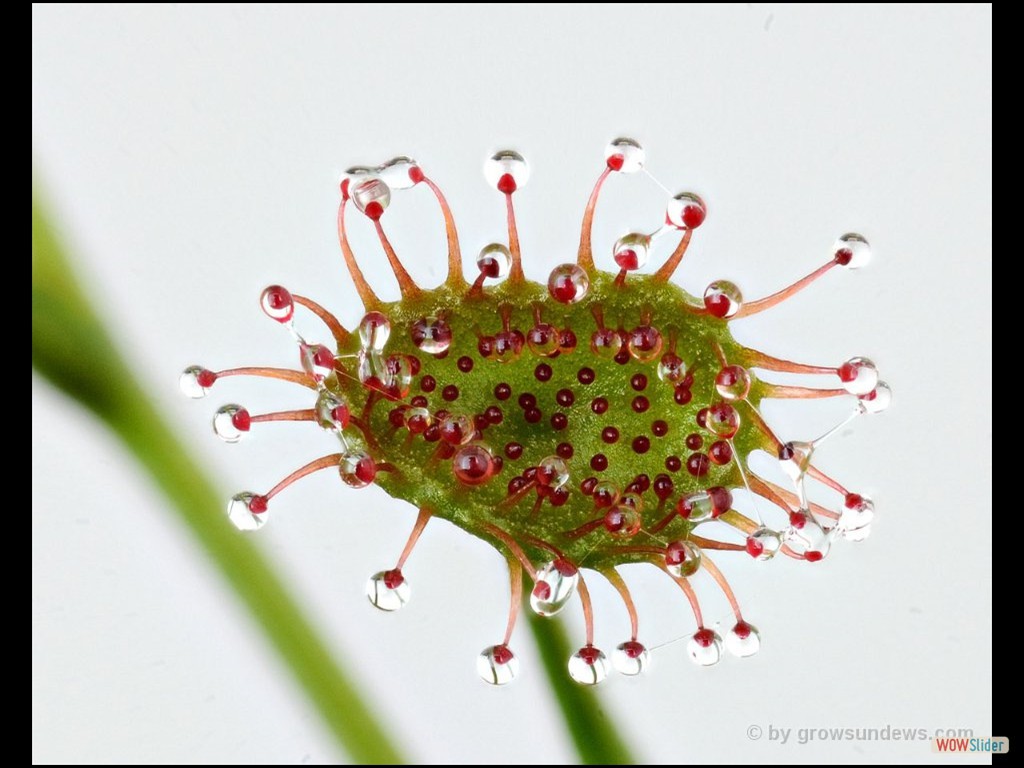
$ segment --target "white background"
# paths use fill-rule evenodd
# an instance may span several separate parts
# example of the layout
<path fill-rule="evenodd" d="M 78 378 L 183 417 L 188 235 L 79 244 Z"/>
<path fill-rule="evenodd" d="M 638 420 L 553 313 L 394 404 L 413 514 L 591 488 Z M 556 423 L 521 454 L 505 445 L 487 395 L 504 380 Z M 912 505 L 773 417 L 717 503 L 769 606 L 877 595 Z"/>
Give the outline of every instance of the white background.
<path fill-rule="evenodd" d="M 408 6 L 35 6 L 33 32 L 33 149 L 39 175 L 97 302 L 157 403 L 229 492 L 262 488 L 330 447 L 330 437 L 302 425 L 270 425 L 239 446 L 223 446 L 209 433 L 208 418 L 220 402 L 239 401 L 255 410 L 309 406 L 288 384 L 226 381 L 198 404 L 178 395 L 176 377 L 184 365 L 293 364 L 294 348 L 256 306 L 259 289 L 275 280 L 318 298 L 351 325 L 361 314 L 334 240 L 335 183 L 344 167 L 410 153 L 444 187 L 454 207 L 467 255 L 502 234 L 502 199 L 482 182 L 485 153 L 510 145 L 529 157 L 534 175 L 517 199 L 527 272 L 536 278 L 574 254 L 579 215 L 609 138 L 625 132 L 646 144 L 651 171 L 671 189 L 693 188 L 707 199 L 710 213 L 677 279 L 694 293 L 718 276 L 737 280 L 750 298 L 769 293 L 824 261 L 835 235 L 854 228 L 872 239 L 876 261 L 857 274 L 838 270 L 786 306 L 735 327 L 739 339 L 781 356 L 834 364 L 855 353 L 874 357 L 897 394 L 890 413 L 857 421 L 821 451 L 821 466 L 876 499 L 880 518 L 868 543 L 840 546 L 819 566 L 719 556 L 764 642 L 760 656 L 696 669 L 679 643 L 655 652 L 652 674 L 639 681 L 612 678 L 601 694 L 610 714 L 647 762 L 937 762 L 927 744 L 890 741 L 794 745 L 748 740 L 747 726 L 990 729 L 991 534 L 990 411 L 990 6 L 974 6 Z M 315 716 L 160 499 L 104 430 L 33 378 L 33 754 L 36 761 L 332 762 L 340 759 Z M 430 526 L 407 569 L 415 599 L 400 615 L 377 614 L 361 594 L 366 575 L 393 562 L 415 517 L 411 508 L 374 488 L 356 493 L 323 472 L 283 495 L 259 538 L 413 759 L 425 762 L 571 761 L 573 757 L 525 630 L 513 639 L 525 671 L 513 687 L 493 691 L 474 678 L 473 656 L 503 632 L 507 584 L 499 555 L 445 523 Z M 396 199 L 386 220 L 411 272 L 428 284 L 443 276 L 443 235 L 432 197 L 419 188 Z M 599 260 L 619 233 L 658 224 L 663 197 L 648 178 L 612 178 L 594 236 Z M 693 631 L 683 597 L 652 569 L 627 571 L 642 610 L 641 639 L 654 646 Z M 787 437 L 813 437 L 847 412 L 845 402 L 769 406 L 768 419 Z M 595 578 L 598 643 L 609 649 L 627 634 L 624 613 L 608 587 Z M 356 247 L 372 280 L 389 298 L 397 293 L 366 223 L 354 220 Z M 713 620 L 729 617 L 711 584 L 698 580 Z M 578 608 L 566 619 L 579 637 Z"/>

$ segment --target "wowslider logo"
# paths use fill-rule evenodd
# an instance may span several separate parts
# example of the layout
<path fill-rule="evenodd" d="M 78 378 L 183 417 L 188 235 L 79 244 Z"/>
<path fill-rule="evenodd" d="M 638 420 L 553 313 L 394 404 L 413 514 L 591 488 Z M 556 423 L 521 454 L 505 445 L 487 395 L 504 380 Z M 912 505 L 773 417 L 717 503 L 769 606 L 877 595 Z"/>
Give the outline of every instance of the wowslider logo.
<path fill-rule="evenodd" d="M 1009 749 L 1009 740 L 1005 737 L 973 738 L 958 737 L 941 737 L 933 739 L 933 752 L 957 754 L 964 753 L 979 753 L 984 754 L 1007 753 Z"/>

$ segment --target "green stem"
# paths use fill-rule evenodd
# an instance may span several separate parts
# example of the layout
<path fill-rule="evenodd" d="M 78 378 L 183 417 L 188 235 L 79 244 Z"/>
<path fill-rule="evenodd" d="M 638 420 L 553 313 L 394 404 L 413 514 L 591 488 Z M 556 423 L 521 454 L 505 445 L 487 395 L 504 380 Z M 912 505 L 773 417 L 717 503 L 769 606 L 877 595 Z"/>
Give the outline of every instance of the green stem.
<path fill-rule="evenodd" d="M 298 683 L 302 686 L 339 744 L 359 763 L 400 763 L 402 757 L 353 684 L 294 601 L 264 555 L 228 524 L 220 494 L 160 417 L 122 359 L 73 276 L 63 252 L 33 196 L 32 311 L 33 367 L 57 387 L 95 413 L 124 443 L 172 502 L 172 507 L 249 610 Z"/>
<path fill-rule="evenodd" d="M 528 611 L 530 627 L 541 654 L 543 664 L 575 746 L 583 764 L 633 764 L 635 761 L 613 723 L 602 709 L 595 690 L 577 684 L 567 675 L 567 661 L 574 650 L 570 647 L 562 622 L 555 619 L 542 618 Z"/>

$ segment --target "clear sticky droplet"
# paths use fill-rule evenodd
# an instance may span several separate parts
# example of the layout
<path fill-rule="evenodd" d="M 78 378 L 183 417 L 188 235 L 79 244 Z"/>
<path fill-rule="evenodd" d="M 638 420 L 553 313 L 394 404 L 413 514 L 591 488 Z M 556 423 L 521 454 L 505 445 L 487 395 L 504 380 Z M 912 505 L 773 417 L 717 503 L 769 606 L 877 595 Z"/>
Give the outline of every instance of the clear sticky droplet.
<path fill-rule="evenodd" d="M 340 183 L 340 189 L 344 198 L 348 200 L 351 196 L 351 192 L 359 183 L 372 177 L 377 174 L 377 169 L 367 166 L 350 166 L 342 175 Z"/>
<path fill-rule="evenodd" d="M 876 414 L 884 411 L 890 406 L 892 399 L 892 389 L 884 382 L 879 382 L 872 391 L 865 395 L 860 396 L 858 400 L 860 409 L 863 413 Z"/>
<path fill-rule="evenodd" d="M 453 335 L 452 329 L 447 321 L 441 318 L 432 316 L 420 318 L 413 323 L 411 331 L 411 337 L 414 345 L 420 350 L 428 354 L 441 354 L 447 351 L 452 343 Z"/>
<path fill-rule="evenodd" d="M 619 489 L 613 482 L 604 480 L 595 484 L 591 494 L 595 504 L 599 508 L 607 508 L 619 500 L 621 494 Z"/>
<path fill-rule="evenodd" d="M 716 280 L 707 287 L 704 294 L 704 305 L 708 312 L 715 317 L 726 319 L 734 317 L 740 310 L 743 304 L 742 293 L 737 285 L 727 280 Z"/>
<path fill-rule="evenodd" d="M 411 587 L 399 568 L 385 571 L 380 571 L 372 575 L 366 584 L 366 593 L 369 600 L 372 605 L 382 611 L 392 612 L 400 609 L 408 602 L 411 596 Z"/>
<path fill-rule="evenodd" d="M 339 474 L 342 480 L 349 486 L 355 488 L 362 488 L 372 483 L 376 475 L 376 464 L 372 457 L 364 451 L 359 449 L 353 449 L 343 454 L 339 464 Z"/>
<path fill-rule="evenodd" d="M 801 505 L 807 506 L 806 483 L 806 475 L 809 468 L 814 451 L 814 443 L 802 441 L 789 441 L 779 448 L 778 455 L 781 469 L 792 480 Z"/>
<path fill-rule="evenodd" d="M 621 349 L 623 345 L 623 341 L 621 336 L 618 331 L 608 328 L 600 328 L 592 334 L 590 343 L 591 351 L 598 357 L 605 359 L 611 359 L 615 357 Z"/>
<path fill-rule="evenodd" d="M 357 374 L 360 382 L 368 387 L 383 391 L 387 389 L 386 385 L 387 375 L 382 354 L 361 350 L 357 355 Z"/>
<path fill-rule="evenodd" d="M 536 478 L 538 484 L 549 487 L 554 490 L 561 488 L 567 484 L 570 476 L 568 467 L 565 461 L 558 456 L 553 456 L 544 457 L 539 463 L 537 467 Z"/>
<path fill-rule="evenodd" d="M 844 389 L 851 394 L 860 396 L 869 394 L 878 384 L 879 376 L 876 366 L 870 359 L 863 357 L 853 357 L 842 364 L 838 369 L 838 374 Z"/>
<path fill-rule="evenodd" d="M 245 433 L 249 432 L 251 425 L 251 417 L 247 409 L 237 404 L 226 404 L 218 409 L 213 420 L 213 428 L 218 437 L 229 443 L 237 443 Z"/>
<path fill-rule="evenodd" d="M 674 385 L 680 382 L 685 378 L 688 368 L 684 360 L 672 351 L 663 355 L 658 365 L 657 374 L 660 380 Z"/>
<path fill-rule="evenodd" d="M 692 523 L 700 523 L 711 519 L 714 515 L 714 505 L 710 495 L 707 491 L 702 490 L 687 494 L 678 500 L 676 509 L 679 516 Z"/>
<path fill-rule="evenodd" d="M 519 673 L 519 660 L 507 645 L 501 644 L 485 648 L 478 656 L 476 662 L 477 673 L 484 682 L 491 685 L 500 686 L 505 685 L 513 681 Z"/>
<path fill-rule="evenodd" d="M 765 561 L 772 559 L 782 546 L 782 535 L 778 532 L 761 525 L 748 536 L 745 546 L 747 553 L 758 560 Z"/>
<path fill-rule="evenodd" d="M 862 235 L 855 233 L 847 233 L 838 238 L 833 248 L 834 259 L 838 264 L 849 269 L 857 269 L 865 266 L 871 261 L 871 249 L 869 243 Z"/>
<path fill-rule="evenodd" d="M 477 258 L 476 264 L 481 274 L 490 279 L 497 279 L 507 277 L 511 268 L 512 258 L 509 249 L 501 243 L 491 243 L 482 248 Z"/>
<path fill-rule="evenodd" d="M 452 460 L 452 469 L 455 476 L 463 485 L 473 486 L 482 485 L 492 478 L 495 472 L 494 458 L 489 449 L 483 445 L 472 443 L 458 449 Z"/>
<path fill-rule="evenodd" d="M 838 531 L 845 540 L 853 542 L 861 542 L 869 538 L 872 530 L 872 523 L 868 523 L 856 529 L 846 529 Z"/>
<path fill-rule="evenodd" d="M 525 336 L 519 330 L 512 330 L 498 332 L 494 338 L 494 359 L 500 363 L 507 363 L 515 361 L 519 358 L 526 343 Z"/>
<path fill-rule="evenodd" d="M 665 562 L 667 570 L 676 577 L 689 577 L 696 573 L 700 568 L 702 557 L 702 551 L 698 546 L 688 541 L 677 541 L 669 543 L 665 551 Z"/>
<path fill-rule="evenodd" d="M 798 555 L 803 555 L 807 561 L 814 562 L 822 560 L 829 552 L 833 536 L 821 526 L 808 510 L 802 510 L 790 514 L 790 525 L 786 530 L 784 536 L 786 545 Z"/>
<path fill-rule="evenodd" d="M 184 395 L 193 399 L 200 399 L 206 396 L 209 389 L 216 380 L 216 374 L 209 370 L 200 366 L 194 365 L 185 369 L 179 378 L 179 388 Z"/>
<path fill-rule="evenodd" d="M 706 428 L 719 437 L 726 439 L 732 438 L 738 430 L 741 422 L 739 414 L 733 406 L 727 403 L 717 403 L 708 408 L 705 420 Z"/>
<path fill-rule="evenodd" d="M 687 649 L 690 659 L 695 663 L 702 666 L 710 666 L 720 662 L 723 644 L 722 639 L 718 633 L 708 628 L 703 628 L 696 631 L 687 644 Z"/>
<path fill-rule="evenodd" d="M 351 198 L 356 207 L 370 218 L 375 220 L 379 219 L 391 202 L 391 191 L 387 184 L 381 179 L 376 177 L 371 177 L 360 181 L 349 187 Z"/>
<path fill-rule="evenodd" d="M 619 643 L 612 655 L 612 663 L 615 669 L 621 674 L 629 676 L 635 676 L 644 672 L 648 667 L 651 655 L 644 645 L 634 640 Z"/>
<path fill-rule="evenodd" d="M 874 504 L 871 499 L 859 494 L 851 493 L 846 496 L 841 514 L 837 525 L 844 539 L 855 541 L 862 541 L 870 535 L 871 525 L 874 518 Z"/>
<path fill-rule="evenodd" d="M 645 161 L 645 151 L 638 141 L 630 138 L 620 137 L 610 142 L 605 149 L 605 158 L 608 166 L 611 170 L 622 173 L 635 173 L 643 168 Z"/>
<path fill-rule="evenodd" d="M 749 373 L 744 367 L 737 365 L 729 365 L 722 368 L 717 375 L 715 382 L 716 390 L 723 399 L 729 401 L 737 401 L 745 399 L 749 393 L 751 386 L 751 377 Z"/>
<path fill-rule="evenodd" d="M 670 224 L 680 230 L 695 229 L 703 223 L 706 216 L 706 207 L 702 199 L 696 194 L 689 192 L 681 192 L 673 197 L 666 207 L 666 220 Z"/>
<path fill-rule="evenodd" d="M 422 434 L 432 425 L 433 419 L 429 409 L 422 407 L 410 407 L 404 411 L 404 424 L 411 434 Z"/>
<path fill-rule="evenodd" d="M 500 150 L 493 155 L 485 162 L 484 171 L 485 178 L 488 184 L 503 193 L 509 194 L 525 186 L 529 178 L 530 172 L 529 166 L 525 159 L 519 153 L 512 150 Z"/>
<path fill-rule="evenodd" d="M 657 358 L 663 348 L 663 338 L 661 332 L 654 326 L 645 324 L 637 327 L 628 333 L 627 348 L 630 355 L 633 359 L 643 363 L 650 362 Z"/>
<path fill-rule="evenodd" d="M 604 681 L 607 677 L 609 669 L 608 661 L 603 652 L 590 644 L 580 649 L 569 658 L 568 669 L 571 679 L 582 685 L 595 685 Z"/>
<path fill-rule="evenodd" d="M 358 330 L 361 346 L 364 351 L 378 353 L 382 352 L 390 336 L 391 325 L 387 317 L 379 311 L 372 311 L 364 315 L 359 324 Z"/>
<path fill-rule="evenodd" d="M 410 188 L 421 181 L 424 177 L 422 172 L 415 160 L 406 156 L 397 156 L 379 166 L 376 170 L 381 178 L 391 190 L 402 190 Z"/>
<path fill-rule="evenodd" d="M 630 538 L 638 533 L 642 526 L 642 516 L 640 510 L 625 501 L 626 495 L 621 500 L 615 504 L 605 513 L 604 526 L 608 533 L 618 538 Z"/>
<path fill-rule="evenodd" d="M 337 395 L 327 389 L 321 389 L 318 395 L 315 408 L 319 425 L 325 429 L 342 430 L 348 427 L 351 416 L 351 412 L 347 402 Z"/>
<path fill-rule="evenodd" d="M 384 361 L 383 367 L 385 375 L 383 382 L 385 390 L 394 398 L 403 399 L 410 393 L 413 375 L 413 366 L 411 358 L 404 354 L 391 354 Z"/>
<path fill-rule="evenodd" d="M 281 285 L 271 285 L 264 289 L 260 298 L 260 307 L 266 315 L 277 322 L 288 323 L 294 316 L 294 301 L 290 292 Z"/>
<path fill-rule="evenodd" d="M 567 263 L 555 267 L 549 275 L 548 284 L 549 294 L 557 301 L 564 304 L 571 304 L 579 302 L 588 294 L 590 284 L 589 276 L 583 268 L 576 264 Z"/>
<path fill-rule="evenodd" d="M 638 493 L 630 491 L 621 495 L 619 499 L 619 503 L 639 513 L 642 513 L 644 505 L 642 496 Z"/>
<path fill-rule="evenodd" d="M 782 470 L 792 480 L 797 481 L 805 475 L 809 467 L 814 451 L 814 446 L 811 442 L 799 441 L 788 441 L 779 450 L 779 459 Z"/>
<path fill-rule="evenodd" d="M 335 369 L 335 356 L 332 350 L 323 344 L 311 344 L 301 343 L 299 348 L 300 352 L 300 362 L 304 370 L 318 382 L 333 374 Z"/>
<path fill-rule="evenodd" d="M 761 645 L 759 632 L 756 627 L 748 622 L 740 620 L 730 629 L 725 638 L 725 647 L 733 655 L 741 658 L 755 655 L 759 650 Z"/>
<path fill-rule="evenodd" d="M 254 531 L 260 529 L 268 520 L 268 501 L 266 497 L 252 492 L 241 492 L 232 497 L 228 506 L 228 517 L 231 523 L 240 531 Z"/>
<path fill-rule="evenodd" d="M 632 271 L 639 269 L 647 263 L 651 244 L 651 236 L 641 233 L 630 233 L 618 239 L 613 246 L 613 257 L 616 264 L 623 270 Z"/>
<path fill-rule="evenodd" d="M 526 340 L 531 352 L 542 357 L 550 357 L 560 350 L 560 341 L 558 329 L 548 323 L 538 322 L 526 333 Z"/>
<path fill-rule="evenodd" d="M 474 436 L 475 427 L 472 419 L 465 414 L 458 413 L 445 415 L 439 426 L 441 440 L 453 446 L 461 446 L 471 442 Z"/>
<path fill-rule="evenodd" d="M 530 596 L 530 604 L 533 611 L 540 616 L 553 616 L 562 610 L 575 593 L 579 577 L 577 569 L 566 562 L 556 561 L 551 561 L 539 568 L 536 575 L 535 584 Z"/>

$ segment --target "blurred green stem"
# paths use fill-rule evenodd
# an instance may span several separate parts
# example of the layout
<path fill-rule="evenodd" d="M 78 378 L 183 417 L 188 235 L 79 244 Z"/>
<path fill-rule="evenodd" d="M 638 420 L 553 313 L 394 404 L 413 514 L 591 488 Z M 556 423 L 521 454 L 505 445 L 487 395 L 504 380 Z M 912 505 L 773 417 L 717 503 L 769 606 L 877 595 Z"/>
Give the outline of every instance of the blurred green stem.
<path fill-rule="evenodd" d="M 570 647 L 562 622 L 540 617 L 528 610 L 530 628 L 540 650 L 543 664 L 575 746 L 583 764 L 603 764 L 608 765 L 631 764 L 635 762 L 615 726 L 601 708 L 595 690 L 580 685 L 571 680 L 567 672 L 567 661 L 574 650 Z"/>
<path fill-rule="evenodd" d="M 32 285 L 32 339 L 34 368 L 65 393 L 94 412 L 119 437 L 165 493 L 175 511 L 246 606 L 340 744 L 355 761 L 366 763 L 402 763 L 400 754 L 343 669 L 339 666 L 261 552 L 228 524 L 220 494 L 158 414 L 118 352 L 71 273 L 66 258 L 33 194 Z"/>

